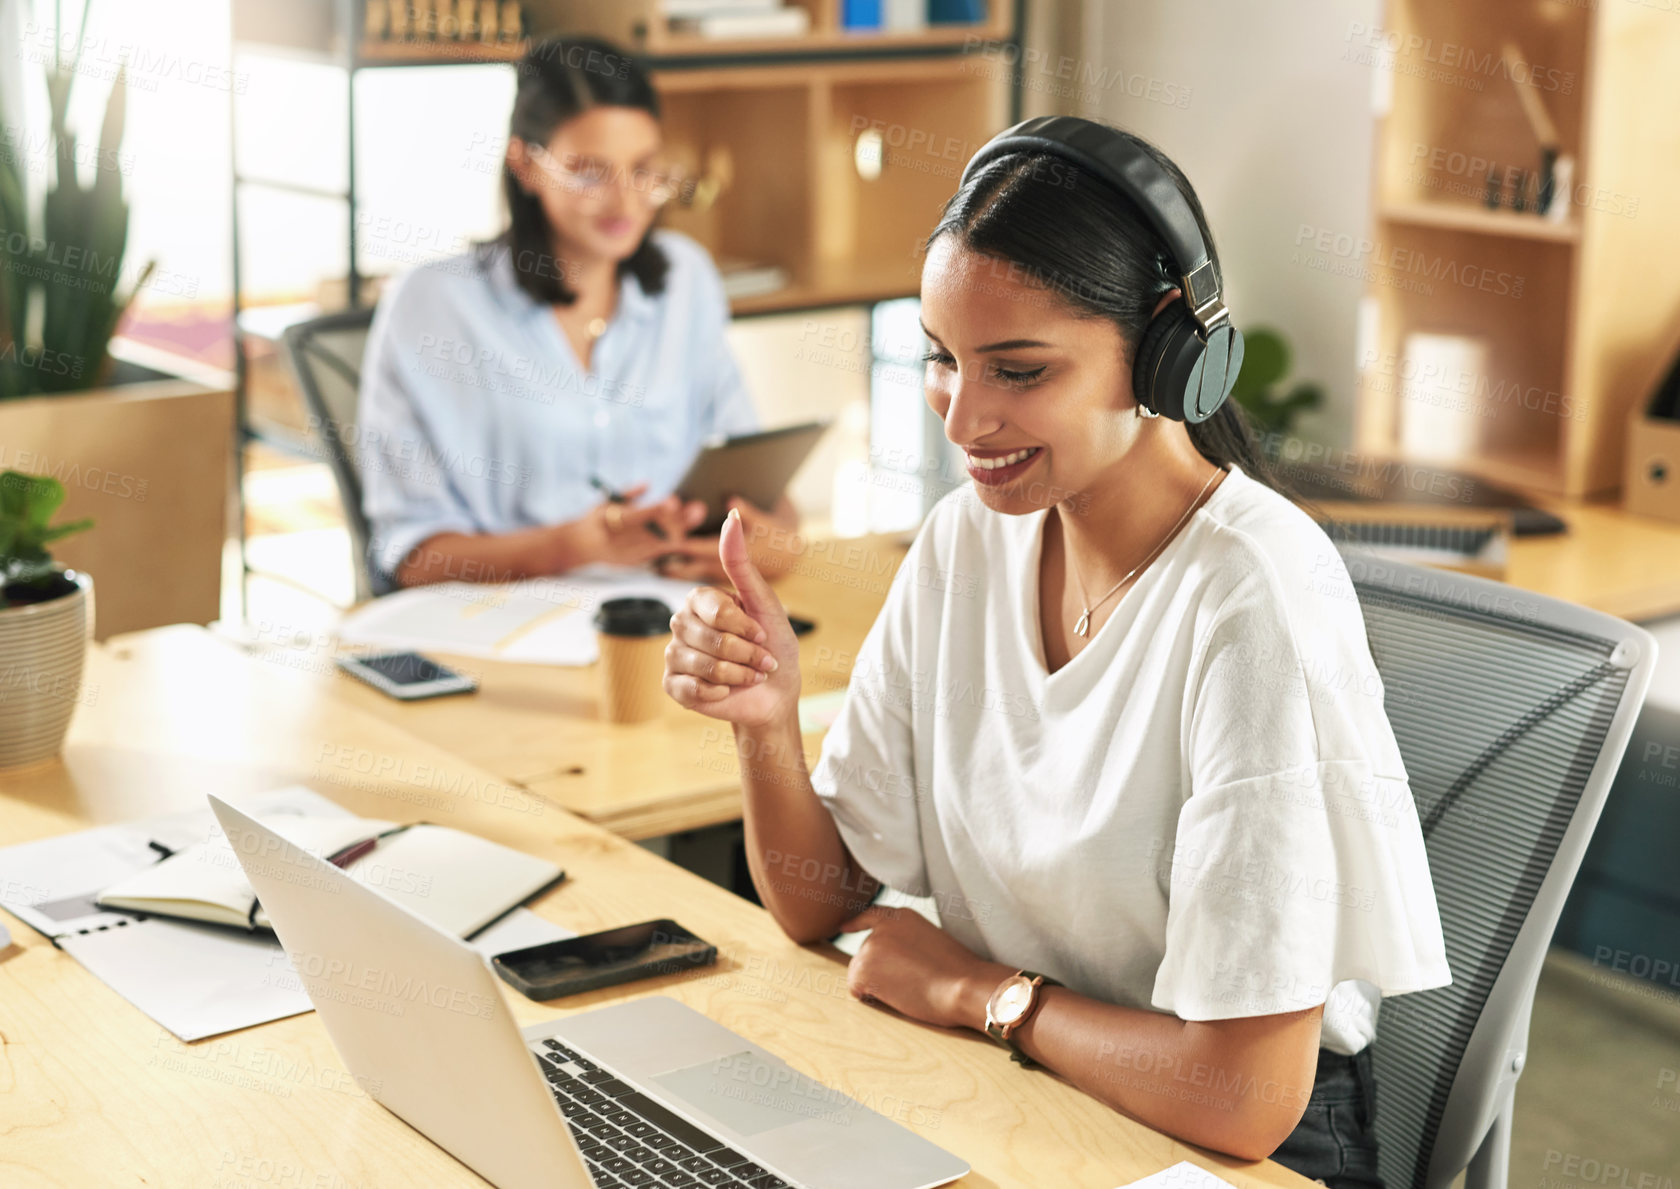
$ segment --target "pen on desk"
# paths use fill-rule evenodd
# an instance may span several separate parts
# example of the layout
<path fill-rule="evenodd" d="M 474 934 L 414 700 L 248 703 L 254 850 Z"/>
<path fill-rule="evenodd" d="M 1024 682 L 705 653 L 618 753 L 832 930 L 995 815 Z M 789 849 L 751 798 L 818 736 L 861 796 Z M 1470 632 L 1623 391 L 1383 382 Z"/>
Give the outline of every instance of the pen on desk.
<path fill-rule="evenodd" d="M 627 497 L 606 485 L 598 476 L 592 476 L 589 480 L 592 486 L 602 493 L 609 502 L 620 505 L 628 503 Z M 661 539 L 666 539 L 667 535 L 662 526 L 652 522 L 647 522 L 644 527 Z"/>
<path fill-rule="evenodd" d="M 411 829 L 411 824 L 396 827 L 392 829 L 346 846 L 326 857 L 328 862 L 342 869 L 347 868 L 357 860 L 375 849 L 380 840 Z"/>

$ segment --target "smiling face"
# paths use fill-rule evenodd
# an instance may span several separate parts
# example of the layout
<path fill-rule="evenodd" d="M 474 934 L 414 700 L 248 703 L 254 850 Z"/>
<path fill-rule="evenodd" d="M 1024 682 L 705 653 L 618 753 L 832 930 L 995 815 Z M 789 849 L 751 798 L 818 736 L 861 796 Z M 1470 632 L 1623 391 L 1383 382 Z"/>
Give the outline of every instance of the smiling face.
<path fill-rule="evenodd" d="M 633 107 L 599 106 L 562 122 L 539 152 L 529 151 L 523 140 L 509 139 L 508 162 L 523 188 L 539 197 L 556 242 L 557 254 L 571 263 L 589 260 L 621 261 L 633 255 L 657 215 L 662 141 L 659 123 L 649 112 Z"/>
<path fill-rule="evenodd" d="M 1108 319 L 1079 315 L 1053 291 L 1025 279 L 1016 265 L 968 249 L 949 233 L 934 241 L 923 266 L 921 293 L 923 327 L 930 341 L 924 380 L 926 399 L 943 421 L 947 438 L 966 452 L 968 472 L 983 503 L 994 511 L 1019 515 L 1078 498 L 1124 460 L 1153 422 L 1137 417 L 1130 379 L 1129 357 L 1120 329 Z"/>

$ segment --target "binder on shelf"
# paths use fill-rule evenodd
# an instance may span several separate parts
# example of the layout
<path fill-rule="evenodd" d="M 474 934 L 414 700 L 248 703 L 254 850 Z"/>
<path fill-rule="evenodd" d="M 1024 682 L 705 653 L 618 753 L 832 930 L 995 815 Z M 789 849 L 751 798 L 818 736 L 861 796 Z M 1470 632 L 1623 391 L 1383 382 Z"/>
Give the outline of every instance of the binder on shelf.
<path fill-rule="evenodd" d="M 987 0 L 929 0 L 928 9 L 928 19 L 931 24 L 960 23 L 975 24 L 983 22 L 986 18 Z"/>
<path fill-rule="evenodd" d="M 843 0 L 841 20 L 843 29 L 865 30 L 880 29 L 882 21 L 882 0 Z"/>

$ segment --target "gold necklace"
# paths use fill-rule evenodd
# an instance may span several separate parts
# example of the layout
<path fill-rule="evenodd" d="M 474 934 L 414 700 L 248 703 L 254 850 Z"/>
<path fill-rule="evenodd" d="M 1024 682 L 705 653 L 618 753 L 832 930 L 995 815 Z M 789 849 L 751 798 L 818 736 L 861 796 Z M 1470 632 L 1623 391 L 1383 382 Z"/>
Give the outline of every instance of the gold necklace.
<path fill-rule="evenodd" d="M 1224 471 L 1217 466 L 1204 485 L 1175 524 L 1156 546 L 1142 560 L 1105 594 L 1094 603 L 1088 601 L 1082 581 L 1069 556 L 1069 567 L 1079 588 L 1083 609 L 1074 627 L 1074 633 L 1083 638 L 1089 635 L 1091 613 L 1100 606 L 1143 568 L 1170 540 L 1191 514 L 1216 477 Z"/>

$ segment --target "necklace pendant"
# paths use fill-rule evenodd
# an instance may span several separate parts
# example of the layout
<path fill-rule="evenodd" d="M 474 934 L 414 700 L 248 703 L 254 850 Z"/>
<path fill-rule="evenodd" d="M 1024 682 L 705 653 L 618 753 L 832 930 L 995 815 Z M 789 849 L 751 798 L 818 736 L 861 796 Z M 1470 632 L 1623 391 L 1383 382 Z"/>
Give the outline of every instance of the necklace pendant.
<path fill-rule="evenodd" d="M 1084 638 L 1088 633 L 1090 621 L 1090 608 L 1085 608 L 1074 626 L 1074 633 Z"/>

